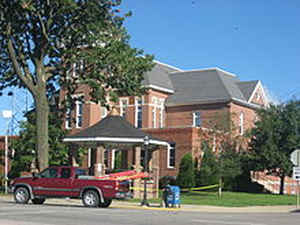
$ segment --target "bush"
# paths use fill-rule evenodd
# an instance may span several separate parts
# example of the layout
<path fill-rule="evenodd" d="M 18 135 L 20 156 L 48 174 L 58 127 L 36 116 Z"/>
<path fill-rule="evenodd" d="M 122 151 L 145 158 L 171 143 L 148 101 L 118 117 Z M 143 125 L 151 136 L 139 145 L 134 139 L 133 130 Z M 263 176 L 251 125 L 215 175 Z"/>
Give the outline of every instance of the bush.
<path fill-rule="evenodd" d="M 191 153 L 187 153 L 182 159 L 180 163 L 179 171 L 176 182 L 178 186 L 179 186 L 182 188 L 190 188 L 195 186 L 195 182 L 194 165 L 194 161 L 192 157 Z"/>
<path fill-rule="evenodd" d="M 202 150 L 204 153 L 203 157 L 201 161 L 200 170 L 196 169 L 195 175 L 196 177 L 196 186 L 201 186 L 217 184 L 219 181 L 219 169 L 218 162 L 216 156 L 208 145 L 207 142 L 203 142 L 202 145 Z"/>

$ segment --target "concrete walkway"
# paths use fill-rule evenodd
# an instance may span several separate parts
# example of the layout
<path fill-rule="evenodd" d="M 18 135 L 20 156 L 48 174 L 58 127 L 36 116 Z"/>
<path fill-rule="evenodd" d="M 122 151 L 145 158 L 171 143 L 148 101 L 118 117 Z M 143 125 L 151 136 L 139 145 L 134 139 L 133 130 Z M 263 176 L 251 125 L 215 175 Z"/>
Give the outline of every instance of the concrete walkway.
<path fill-rule="evenodd" d="M 261 206 L 239 207 L 223 207 L 215 206 L 193 205 L 181 205 L 181 208 L 162 208 L 157 204 L 153 204 L 148 207 L 144 207 L 140 206 L 140 203 L 135 203 L 124 201 L 120 201 L 114 200 L 109 208 L 124 208 L 129 209 L 148 210 L 171 211 L 179 211 L 202 212 L 225 213 L 283 213 L 296 212 L 300 213 L 300 208 L 296 209 L 296 205 L 282 206 Z M 52 205 L 78 206 L 82 206 L 81 200 L 75 199 L 47 199 L 45 204 Z M 0 197 L 0 202 L 14 202 L 12 195 L 4 195 Z"/>

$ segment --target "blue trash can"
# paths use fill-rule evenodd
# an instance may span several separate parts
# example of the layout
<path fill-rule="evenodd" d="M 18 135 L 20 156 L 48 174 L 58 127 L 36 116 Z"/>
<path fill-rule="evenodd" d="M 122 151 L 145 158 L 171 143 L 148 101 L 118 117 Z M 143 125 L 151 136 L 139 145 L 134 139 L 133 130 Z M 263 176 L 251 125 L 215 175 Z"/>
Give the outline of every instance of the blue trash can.
<path fill-rule="evenodd" d="M 178 186 L 170 186 L 170 189 L 171 191 L 167 198 L 168 204 L 171 205 L 173 206 L 171 207 L 176 207 L 180 208 L 180 187 Z"/>

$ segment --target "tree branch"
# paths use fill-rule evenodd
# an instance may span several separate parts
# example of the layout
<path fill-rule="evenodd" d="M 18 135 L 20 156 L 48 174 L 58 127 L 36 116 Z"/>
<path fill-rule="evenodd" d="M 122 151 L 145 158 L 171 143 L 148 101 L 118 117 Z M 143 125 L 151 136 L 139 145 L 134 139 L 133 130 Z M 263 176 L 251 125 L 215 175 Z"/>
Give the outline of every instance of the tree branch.
<path fill-rule="evenodd" d="M 13 44 L 11 38 L 11 26 L 9 23 L 7 31 L 8 37 L 8 51 L 13 64 L 13 67 L 15 71 L 20 78 L 26 85 L 31 92 L 34 93 L 35 93 L 36 90 L 35 89 L 34 83 L 24 75 L 21 69 L 17 59 L 15 50 L 13 46 Z M 27 76 L 29 76 L 31 75 L 26 73 Z M 27 69 L 26 71 L 28 72 Z"/>

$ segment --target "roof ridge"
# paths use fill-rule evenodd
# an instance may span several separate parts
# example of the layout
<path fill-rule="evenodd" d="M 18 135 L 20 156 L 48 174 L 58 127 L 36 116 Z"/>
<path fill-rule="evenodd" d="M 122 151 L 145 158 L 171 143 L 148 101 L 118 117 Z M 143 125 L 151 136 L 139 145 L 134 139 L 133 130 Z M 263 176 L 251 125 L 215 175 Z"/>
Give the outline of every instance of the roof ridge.
<path fill-rule="evenodd" d="M 157 60 L 153 60 L 153 62 L 154 62 L 161 65 L 174 69 L 179 71 L 177 72 L 183 72 L 185 71 L 181 69 L 171 65 L 164 63 L 161 62 Z"/>
<path fill-rule="evenodd" d="M 205 68 L 199 69 L 194 69 L 182 71 L 178 72 L 179 71 L 170 72 L 170 74 L 176 73 L 180 73 L 183 72 L 181 73 L 197 72 L 212 71 L 218 71 L 222 72 L 227 75 L 234 76 L 232 77 L 237 77 L 237 75 L 233 73 L 226 71 L 218 67 L 209 67 Z"/>
<path fill-rule="evenodd" d="M 232 99 L 231 93 L 229 91 L 224 82 L 223 78 L 221 78 L 221 74 L 219 72 L 221 71 L 216 70 L 217 77 L 221 84 L 224 88 L 225 89 L 228 96 L 226 96 L 230 98 L 228 99 Z"/>

